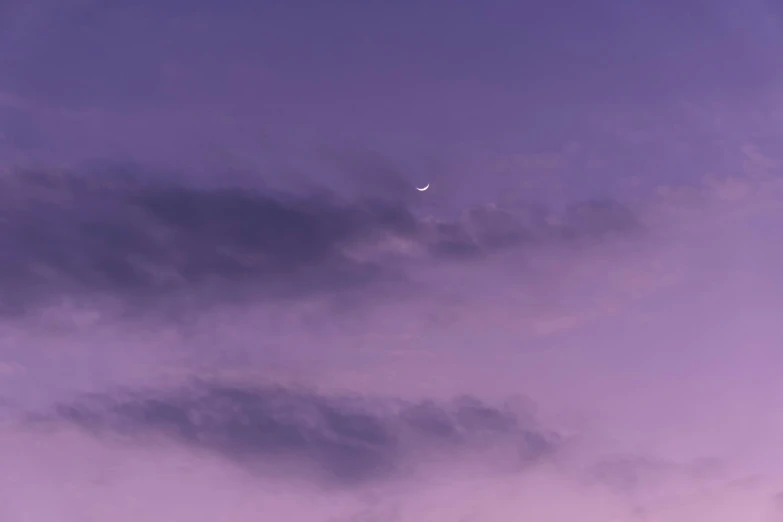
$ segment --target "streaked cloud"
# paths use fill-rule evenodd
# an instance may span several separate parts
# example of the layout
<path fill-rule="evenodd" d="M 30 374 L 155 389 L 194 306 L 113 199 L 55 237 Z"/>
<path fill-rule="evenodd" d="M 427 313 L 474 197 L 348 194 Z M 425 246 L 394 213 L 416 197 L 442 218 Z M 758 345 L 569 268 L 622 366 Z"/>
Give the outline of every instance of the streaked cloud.
<path fill-rule="evenodd" d="M 458 458 L 463 453 L 492 453 L 496 462 L 511 470 L 520 470 L 557 451 L 560 437 L 537 426 L 531 418 L 519 418 L 520 412 L 489 406 L 474 398 L 464 397 L 443 405 L 430 401 L 415 404 L 397 401 L 372 401 L 356 397 L 332 397 L 282 388 L 244 388 L 211 384 L 191 389 L 132 394 L 126 397 L 96 397 L 57 407 L 57 418 L 96 433 L 116 434 L 137 439 L 142 445 L 144 435 L 159 433 L 179 444 L 211 452 L 238 464 L 268 473 L 287 461 L 296 465 L 300 461 L 321 479 L 347 485 L 408 475 L 424 462 Z"/>
<path fill-rule="evenodd" d="M 614 201 L 590 201 L 571 206 L 557 225 L 532 214 L 518 216 L 492 205 L 474 208 L 455 221 L 424 221 L 402 202 L 373 199 L 342 201 L 334 194 L 287 195 L 239 185 L 213 188 L 193 186 L 120 167 L 95 169 L 84 172 L 22 171 L 4 176 L 0 182 L 5 186 L 4 211 L 0 232 L 8 255 L 3 280 L 7 310 L 22 310 L 32 299 L 58 299 L 56 293 L 78 297 L 85 292 L 123 300 L 155 298 L 187 291 L 208 291 L 234 299 L 250 298 L 251 293 L 265 299 L 347 290 L 385 281 L 404 280 L 405 258 L 417 252 L 448 259 L 472 258 L 505 249 L 600 239 L 608 233 L 637 234 L 642 228 L 632 213 Z"/>

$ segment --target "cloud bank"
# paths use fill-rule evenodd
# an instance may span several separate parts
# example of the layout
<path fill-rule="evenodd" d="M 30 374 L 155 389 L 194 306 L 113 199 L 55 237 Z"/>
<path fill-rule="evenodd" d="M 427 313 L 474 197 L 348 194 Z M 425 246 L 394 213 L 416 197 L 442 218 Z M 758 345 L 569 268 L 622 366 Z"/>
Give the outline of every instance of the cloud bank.
<path fill-rule="evenodd" d="M 419 215 L 408 204 L 375 198 L 352 200 L 321 192 L 308 195 L 279 193 L 248 186 L 199 187 L 136 168 L 104 167 L 82 171 L 15 171 L 2 177 L 2 218 L 0 238 L 5 254 L 2 307 L 8 312 L 20 312 L 41 302 L 62 298 L 111 297 L 130 305 L 203 292 L 222 300 L 266 300 L 338 293 L 405 281 L 405 270 L 411 259 L 473 259 L 499 251 L 595 240 L 611 234 L 629 235 L 641 231 L 639 220 L 625 207 L 609 199 L 576 203 L 558 216 L 539 208 L 515 213 L 489 204 L 469 210 L 458 220 L 446 221 Z"/>
<path fill-rule="evenodd" d="M 142 442 L 145 436 L 159 434 L 178 444 L 211 453 L 241 466 L 247 466 L 273 476 L 272 469 L 288 463 L 303 465 L 322 480 L 339 485 L 349 486 L 414 474 L 416 467 L 465 457 L 465 453 L 490 454 L 495 466 L 501 465 L 509 471 L 519 471 L 556 452 L 560 442 L 558 435 L 539 428 L 527 412 L 515 412 L 507 408 L 493 408 L 472 397 L 462 397 L 444 404 L 428 401 L 413 404 L 405 401 L 372 401 L 358 397 L 333 397 L 282 388 L 249 388 L 211 384 L 188 389 L 117 397 L 93 397 L 86 401 L 57 406 L 55 419 L 77 426 L 97 435 L 113 434 Z"/>

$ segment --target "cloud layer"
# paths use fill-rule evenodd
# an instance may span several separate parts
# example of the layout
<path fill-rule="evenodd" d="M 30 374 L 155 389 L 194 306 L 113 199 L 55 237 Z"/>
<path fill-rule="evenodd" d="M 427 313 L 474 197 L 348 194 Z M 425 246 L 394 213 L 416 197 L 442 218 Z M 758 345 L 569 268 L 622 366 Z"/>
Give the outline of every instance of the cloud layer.
<path fill-rule="evenodd" d="M 3 304 L 7 311 L 21 311 L 36 301 L 87 295 L 109 297 L 129 302 L 179 296 L 192 292 L 208 292 L 216 298 L 262 300 L 348 291 L 374 284 L 404 281 L 406 261 L 414 258 L 469 259 L 506 249 L 597 239 L 611 233 L 627 234 L 641 230 L 637 218 L 622 205 L 607 199 L 574 204 L 560 218 L 542 209 L 513 213 L 491 205 L 474 208 L 455 221 L 424 219 L 400 201 L 385 201 L 377 198 L 350 200 L 327 194 L 288 195 L 246 186 L 202 187 L 128 168 L 104 167 L 80 172 L 17 172 L 3 176 L 3 219 L 0 225 L 0 241 L 4 249 Z"/>
<path fill-rule="evenodd" d="M 783 259 L 778 243 L 766 242 L 778 225 L 780 185 L 774 178 L 710 180 L 700 189 L 664 192 L 652 210 L 628 209 L 610 200 L 580 202 L 561 211 L 479 205 L 450 220 L 430 217 L 413 203 L 375 198 L 283 194 L 238 183 L 221 187 L 135 170 L 10 175 L 4 178 L 4 233 L 10 270 L 0 281 L 8 289 L 39 288 L 18 296 L 25 318 L 5 314 L 0 329 L 7 355 L 0 387 L 15 408 L 0 427 L 0 457 L 21 472 L 0 480 L 0 490 L 13 500 L 0 507 L 8 520 L 92 517 L 113 522 L 166 516 L 185 521 L 229 516 L 244 521 L 269 512 L 280 518 L 323 521 L 517 520 L 521 514 L 540 519 L 630 520 L 688 520 L 693 512 L 714 521 L 773 509 L 778 487 L 774 446 L 781 428 L 768 414 L 778 386 L 777 260 Z M 67 307 L 44 315 L 45 303 L 75 296 L 102 312 L 100 297 L 127 304 L 154 304 L 188 293 L 201 312 L 194 322 L 172 321 L 161 313 L 143 319 L 109 316 L 102 322 L 79 322 Z M 309 305 L 316 294 L 329 299 L 346 292 L 361 296 L 363 305 L 343 314 Z M 367 279 L 335 280 L 335 269 L 373 268 Z M 268 289 L 234 307 L 220 306 L 238 299 L 228 288 Z M 407 282 L 419 291 L 383 301 L 386 288 Z M 536 411 L 503 402 L 517 393 L 529 396 Z M 44 409 L 46 422 L 19 422 Z"/>
<path fill-rule="evenodd" d="M 555 452 L 560 444 L 559 436 L 539 428 L 528 412 L 515 412 L 507 408 L 495 408 L 468 396 L 443 404 L 435 402 L 373 401 L 356 397 L 327 396 L 282 388 L 250 388 L 210 384 L 175 391 L 137 394 L 124 397 L 93 397 L 86 401 L 58 406 L 55 418 L 88 430 L 97 435 L 122 435 L 140 443 L 151 434 L 163 435 L 172 442 L 212 453 L 243 466 L 269 471 L 284 464 L 301 465 L 332 483 L 350 485 L 391 478 L 401 479 L 426 463 L 493 453 L 496 466 L 500 455 L 507 471 L 520 470 Z"/>

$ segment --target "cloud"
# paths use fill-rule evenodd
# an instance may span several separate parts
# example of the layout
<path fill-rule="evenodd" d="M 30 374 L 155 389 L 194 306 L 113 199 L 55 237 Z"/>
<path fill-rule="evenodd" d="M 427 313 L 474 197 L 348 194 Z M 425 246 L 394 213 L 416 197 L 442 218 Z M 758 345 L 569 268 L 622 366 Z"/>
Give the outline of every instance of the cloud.
<path fill-rule="evenodd" d="M 416 222 L 405 209 L 375 204 L 345 205 L 317 197 L 285 198 L 246 189 L 204 189 L 147 181 L 133 175 L 122 181 L 121 173 L 108 171 L 95 176 L 29 172 L 3 182 L 11 195 L 2 202 L 5 217 L 0 234 L 10 251 L 2 284 L 21 300 L 32 288 L 56 288 L 72 292 L 87 290 L 130 296 L 155 295 L 190 287 L 245 284 L 253 281 L 264 285 L 261 290 L 266 297 L 348 287 L 381 277 L 378 267 L 348 259 L 340 249 L 385 233 L 404 235 L 415 232 Z"/>
<path fill-rule="evenodd" d="M 8 360 L 25 366 L 24 383 L 45 383 L 45 403 L 83 391 L 152 386 L 161 391 L 99 395 L 97 399 L 61 403 L 56 429 L 2 435 L 9 460 L 28 475 L 0 483 L 17 508 L 5 517 L 49 509 L 40 519 L 49 520 L 70 504 L 74 519 L 89 517 L 100 506 L 120 521 L 131 496 L 140 510 L 127 517 L 200 520 L 219 517 L 248 521 L 264 510 L 284 519 L 333 520 L 515 519 L 521 512 L 534 518 L 625 520 L 634 512 L 669 520 L 710 509 L 730 518 L 756 501 L 748 495 L 736 507 L 726 506 L 738 497 L 717 480 L 697 477 L 677 463 L 695 454 L 725 456 L 723 430 L 726 400 L 737 400 L 743 413 L 758 400 L 753 394 L 742 395 L 734 370 L 759 353 L 751 344 L 776 339 L 777 329 L 732 337 L 733 308 L 723 315 L 723 303 L 737 304 L 737 285 L 722 293 L 727 272 L 713 261 L 736 249 L 731 234 L 738 215 L 687 208 L 700 219 L 655 228 L 639 248 L 602 248 L 600 240 L 642 232 L 641 218 L 614 202 L 581 202 L 561 213 L 486 205 L 470 208 L 452 220 L 422 217 L 414 203 L 363 198 L 348 201 L 333 194 L 293 196 L 250 187 L 225 189 L 152 178 L 141 169 L 104 178 L 95 173 L 6 179 L 7 230 L 36 216 L 49 225 L 77 231 L 101 218 L 158 241 L 148 258 L 176 275 L 185 265 L 175 257 L 158 256 L 158 248 L 196 243 L 207 255 L 220 240 L 235 246 L 265 230 L 257 223 L 243 232 L 243 219 L 231 217 L 241 200 L 299 224 L 299 215 L 377 215 L 376 208 L 402 211 L 408 224 L 386 226 L 380 217 L 363 228 L 338 220 L 324 255 L 305 267 L 317 279 L 330 262 L 375 265 L 378 277 L 352 285 L 367 291 L 386 274 L 416 277 L 435 290 L 454 289 L 449 307 L 441 306 L 441 294 L 425 292 L 343 319 L 327 313 L 321 326 L 317 310 L 297 302 L 287 312 L 278 297 L 315 293 L 294 293 L 298 275 L 261 268 L 220 284 L 236 287 L 279 284 L 269 303 L 203 314 L 192 331 L 166 322 L 110 329 L 84 327 L 46 337 L 37 313 L 27 338 L 5 334 L 5 344 L 14 348 Z M 210 385 L 172 389 L 162 367 L 178 367 L 182 378 L 215 376 L 245 382 L 282 382 L 357 392 L 351 397 L 277 388 Z M 62 292 L 103 291 L 123 297 L 140 294 L 163 296 L 210 284 L 182 278 L 179 287 L 154 281 L 142 289 L 76 279 Z M 496 400 L 524 389 L 542 409 L 537 421 L 494 405 Z M 598 420 L 592 435 L 552 418 L 562 403 Z M 257 247 L 274 259 L 310 259 L 271 240 Z M 681 290 L 696 273 L 718 292 L 706 307 L 699 291 Z M 707 384 L 692 376 L 705 360 L 727 361 Z M 451 237 L 470 249 L 468 255 L 454 255 L 436 250 Z M 755 208 L 760 200 L 753 191 L 745 200 L 732 200 L 719 209 Z M 675 430 L 689 435 L 656 452 L 649 448 Z M 685 320 L 706 338 L 679 337 Z M 677 286 L 657 291 L 670 272 L 677 275 Z M 596 454 L 588 436 L 609 438 Z M 224 233 L 210 233 L 209 223 L 227 223 Z M 113 475 L 114 484 L 97 483 L 99 473 Z M 553 332 L 547 339 L 529 338 L 538 329 Z M 127 257 L 146 252 L 134 246 L 125 250 Z M 563 439 L 556 434 L 576 432 L 579 440 Z M 6 375 L 1 382 L 23 382 L 20 376 Z M 382 394 L 409 400 L 373 400 Z M 462 393 L 483 399 L 449 399 Z M 758 424 L 751 431 L 759 434 L 770 426 Z M 62 494 L 64 481 L 77 486 Z M 379 501 L 365 500 L 370 489 Z M 31 396 L 26 387 L 14 397 Z"/>
<path fill-rule="evenodd" d="M 303 195 L 284 194 L 241 185 L 212 186 L 188 184 L 134 167 L 100 166 L 77 171 L 18 171 L 0 178 L 4 194 L 0 202 L 0 239 L 5 253 L 4 270 L 0 283 L 6 312 L 25 310 L 39 302 L 65 297 L 106 296 L 128 303 L 160 303 L 161 298 L 205 292 L 217 300 L 266 300 L 338 293 L 405 280 L 405 260 L 420 255 L 441 259 L 458 260 L 536 244 L 601 238 L 607 234 L 634 232 L 640 228 L 632 213 L 613 201 L 587 202 L 571 208 L 557 225 L 542 218 L 541 211 L 515 214 L 491 205 L 472 208 L 454 221 L 418 218 L 411 203 L 362 196 L 350 201 L 322 191 Z M 392 174 L 380 172 L 380 177 L 393 178 Z"/>
<path fill-rule="evenodd" d="M 290 462 L 314 465 L 329 481 L 349 485 L 391 477 L 410 471 L 424 455 L 431 462 L 435 454 L 442 458 L 501 450 L 504 461 L 516 469 L 521 469 L 556 452 L 561 443 L 559 435 L 543 430 L 529 415 L 523 416 L 509 408 L 495 408 L 467 395 L 446 403 L 425 402 L 381 401 L 358 397 L 332 396 L 280 387 L 254 388 L 203 383 L 198 386 L 175 390 L 132 394 L 125 396 L 98 396 L 79 402 L 59 405 L 56 409 L 56 418 L 100 434 L 118 434 L 138 439 L 151 434 L 161 434 L 174 442 L 214 454 L 238 464 L 263 467 Z"/>

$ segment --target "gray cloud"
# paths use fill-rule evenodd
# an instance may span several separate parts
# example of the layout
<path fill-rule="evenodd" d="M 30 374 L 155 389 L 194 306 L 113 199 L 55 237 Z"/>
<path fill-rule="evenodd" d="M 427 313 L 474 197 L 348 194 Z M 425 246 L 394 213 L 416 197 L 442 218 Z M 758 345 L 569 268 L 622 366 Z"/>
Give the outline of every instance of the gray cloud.
<path fill-rule="evenodd" d="M 18 172 L 1 178 L 4 196 L 0 197 L 0 241 L 4 254 L 4 269 L 0 282 L 6 312 L 25 310 L 37 302 L 67 296 L 104 295 L 130 303 L 159 304 L 162 297 L 182 296 L 204 291 L 217 300 L 270 299 L 346 291 L 381 283 L 405 281 L 405 252 L 387 246 L 390 240 L 403 241 L 425 255 L 452 259 L 473 258 L 500 250 L 549 242 L 597 239 L 611 233 L 629 233 L 640 228 L 632 213 L 615 202 L 588 202 L 572 208 L 557 226 L 542 219 L 541 211 L 515 214 L 492 206 L 474 208 L 455 221 L 421 220 L 408 203 L 370 198 L 345 201 L 332 194 L 295 196 L 245 187 L 199 187 L 135 169 L 103 166 L 83 172 Z"/>
<path fill-rule="evenodd" d="M 559 437 L 540 428 L 534 421 L 506 408 L 495 408 L 468 396 L 443 404 L 430 401 L 417 404 L 397 401 L 378 401 L 357 397 L 326 396 L 304 391 L 281 388 L 255 388 L 202 384 L 193 388 L 115 397 L 103 396 L 57 407 L 57 417 L 98 434 L 112 433 L 135 437 L 158 433 L 187 446 L 207 451 L 243 465 L 293 462 L 314 464 L 331 481 L 347 485 L 391 477 L 411 469 L 422 452 L 453 456 L 500 447 L 507 453 L 503 460 L 514 462 L 517 470 L 554 452 L 560 444 Z"/>
<path fill-rule="evenodd" d="M 321 197 L 306 198 L 280 197 L 247 189 L 201 189 L 157 182 L 110 170 L 94 176 L 28 172 L 2 182 L 7 188 L 2 207 L 4 218 L 0 232 L 6 257 L 3 281 L 6 295 L 21 301 L 56 289 L 63 292 L 100 291 L 128 296 L 158 295 L 186 288 L 228 285 L 235 291 L 238 285 L 254 281 L 263 284 L 259 291 L 266 297 L 348 287 L 380 278 L 380 266 L 349 260 L 340 249 L 387 232 L 403 235 L 415 233 L 417 223 L 405 209 L 379 204 L 344 205 Z"/>

